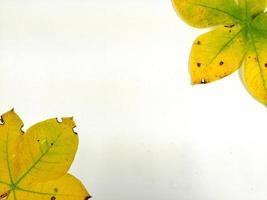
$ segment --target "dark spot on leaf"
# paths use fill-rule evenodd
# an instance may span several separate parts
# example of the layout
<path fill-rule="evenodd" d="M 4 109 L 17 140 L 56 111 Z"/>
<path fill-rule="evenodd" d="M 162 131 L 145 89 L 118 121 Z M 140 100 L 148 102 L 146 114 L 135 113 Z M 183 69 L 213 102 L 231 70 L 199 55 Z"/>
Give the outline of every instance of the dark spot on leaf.
<path fill-rule="evenodd" d="M 229 30 L 229 33 L 233 32 L 231 31 L 233 30 Z"/>
<path fill-rule="evenodd" d="M 39 138 L 37 141 L 38 142 L 40 142 Z"/>
<path fill-rule="evenodd" d="M 205 79 L 201 79 L 201 82 L 199 83 L 203 84 L 207 84 L 207 81 Z"/>
<path fill-rule="evenodd" d="M 4 121 L 1 115 L 0 118 L 0 125 L 3 125 L 4 123 Z"/>
<path fill-rule="evenodd" d="M 90 196 L 85 197 L 84 200 L 87 200 L 93 197 L 89 195 Z"/>
<path fill-rule="evenodd" d="M 256 15 L 255 13 L 252 17 L 252 19 L 254 19 L 258 16 L 258 12 Z"/>
<path fill-rule="evenodd" d="M 230 25 L 226 25 L 223 27 L 228 28 L 232 28 L 236 25 L 232 24 Z"/>
<path fill-rule="evenodd" d="M 51 146 L 55 145 L 53 144 L 55 143 L 51 143 Z"/>
<path fill-rule="evenodd" d="M 200 67 L 201 67 L 201 63 L 197 63 L 197 66 Z"/>
<path fill-rule="evenodd" d="M 58 188 L 54 188 L 54 192 L 58 193 L 56 192 L 58 192 Z"/>
<path fill-rule="evenodd" d="M 56 200 L 56 198 L 57 197 L 53 196 L 52 195 L 51 200 Z"/>
<path fill-rule="evenodd" d="M 8 191 L 0 195 L 0 199 L 7 199 L 10 193 L 10 191 Z"/>
<path fill-rule="evenodd" d="M 222 60 L 219 64 L 220 66 L 224 65 L 224 62 Z"/>
<path fill-rule="evenodd" d="M 197 45 L 201 45 L 201 41 L 197 41 Z"/>
<path fill-rule="evenodd" d="M 267 68 L 267 63 L 265 63 L 265 67 Z"/>

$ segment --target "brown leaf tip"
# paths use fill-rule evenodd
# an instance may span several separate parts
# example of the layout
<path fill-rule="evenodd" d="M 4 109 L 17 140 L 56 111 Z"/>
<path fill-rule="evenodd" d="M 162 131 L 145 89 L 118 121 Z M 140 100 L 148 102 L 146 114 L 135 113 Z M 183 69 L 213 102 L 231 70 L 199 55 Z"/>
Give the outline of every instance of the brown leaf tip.
<path fill-rule="evenodd" d="M 85 200 L 87 200 L 93 197 L 89 195 L 90 196 L 87 196 L 83 199 Z"/>

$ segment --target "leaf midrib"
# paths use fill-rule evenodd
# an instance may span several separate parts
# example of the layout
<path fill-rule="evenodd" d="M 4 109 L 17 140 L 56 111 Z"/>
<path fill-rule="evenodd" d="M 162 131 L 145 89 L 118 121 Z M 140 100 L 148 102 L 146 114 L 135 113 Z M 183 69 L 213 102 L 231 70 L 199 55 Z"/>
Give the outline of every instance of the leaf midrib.
<path fill-rule="evenodd" d="M 52 195 L 63 196 L 67 196 L 78 197 L 81 195 L 67 194 L 63 194 L 54 192 L 56 193 L 52 193 L 40 192 L 37 191 L 25 189 L 18 187 L 17 188 L 18 192 L 19 191 L 31 193 L 35 194 L 44 195 L 50 196 Z"/>
<path fill-rule="evenodd" d="M 213 62 L 219 55 L 231 42 L 235 41 L 235 40 L 245 29 L 244 27 L 242 28 L 232 37 L 226 42 L 216 54 L 210 61 L 208 64 L 209 65 L 213 63 Z"/>
<path fill-rule="evenodd" d="M 47 150 L 42 154 L 41 155 L 32 165 L 20 178 L 16 181 L 14 185 L 16 186 L 29 174 L 32 170 L 41 160 L 50 150 L 52 147 L 53 146 L 48 146 Z M 56 144 L 58 139 L 60 138 L 61 134 L 59 134 L 55 140 L 54 139 L 53 143 Z"/>
<path fill-rule="evenodd" d="M 49 145 L 48 146 L 47 150 L 43 153 L 41 155 L 32 165 L 18 180 L 14 183 L 11 171 L 9 159 L 9 129 L 7 134 L 6 141 L 6 157 L 7 165 L 10 181 L 12 183 L 7 183 L 3 181 L 0 180 L 0 184 L 2 184 L 6 185 L 10 187 L 10 190 L 8 191 L 12 191 L 13 196 L 15 200 L 17 199 L 16 196 L 16 190 L 20 190 L 26 192 L 30 192 L 37 193 L 39 192 L 36 192 L 28 190 L 18 187 L 18 185 L 31 171 L 41 160 L 50 150 L 53 147 Z M 62 134 L 59 134 L 53 142 L 55 145 Z M 47 194 L 48 196 L 48 193 Z"/>
<path fill-rule="evenodd" d="M 267 101 L 267 91 L 266 80 L 264 76 L 263 71 L 260 64 L 259 56 L 252 30 L 251 29 L 251 22 L 254 20 L 250 20 L 248 14 L 248 9 L 247 0 L 245 0 L 245 15 L 246 19 L 245 20 L 241 19 L 235 15 L 232 14 L 224 10 L 220 9 L 207 5 L 199 4 L 195 3 L 194 5 L 192 2 L 192 6 L 193 5 L 204 7 L 206 8 L 215 10 L 222 13 L 226 14 L 235 19 L 239 21 L 241 26 L 244 26 L 227 44 L 223 46 L 221 50 L 219 52 L 212 60 L 214 60 L 221 51 L 237 36 L 244 30 L 247 30 L 249 37 L 251 40 L 256 56 L 257 61 L 257 65 L 259 69 L 260 73 L 260 78 L 261 78 L 265 94 L 265 101 Z"/>

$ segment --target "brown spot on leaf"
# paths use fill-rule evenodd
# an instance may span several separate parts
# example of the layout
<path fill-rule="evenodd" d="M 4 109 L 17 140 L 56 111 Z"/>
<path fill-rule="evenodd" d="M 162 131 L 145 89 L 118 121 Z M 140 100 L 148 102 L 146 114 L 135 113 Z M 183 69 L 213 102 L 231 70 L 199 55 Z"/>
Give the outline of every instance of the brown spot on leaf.
<path fill-rule="evenodd" d="M 201 45 L 201 41 L 198 40 L 197 43 L 197 45 Z"/>
<path fill-rule="evenodd" d="M 6 200 L 8 197 L 10 193 L 10 191 L 8 191 L 0 195 L 0 200 Z"/>
<path fill-rule="evenodd" d="M 200 85 L 201 84 L 207 84 L 207 81 L 205 79 L 201 79 Z"/>
<path fill-rule="evenodd" d="M 84 200 L 87 200 L 93 197 L 89 195 L 90 196 L 85 197 Z"/>
<path fill-rule="evenodd" d="M 1 115 L 0 118 L 0 125 L 3 125 L 4 123 L 4 121 Z"/>
<path fill-rule="evenodd" d="M 200 67 L 201 67 L 201 63 L 197 63 L 197 66 Z"/>
<path fill-rule="evenodd" d="M 224 65 L 224 62 L 222 60 L 219 64 L 220 66 Z"/>
<path fill-rule="evenodd" d="M 267 63 L 265 63 L 265 67 L 267 68 Z"/>
<path fill-rule="evenodd" d="M 56 198 L 57 197 L 53 196 L 52 195 L 51 200 L 56 200 Z"/>
<path fill-rule="evenodd" d="M 226 25 L 223 27 L 228 28 L 232 28 L 236 25 L 232 24 L 230 25 Z"/>

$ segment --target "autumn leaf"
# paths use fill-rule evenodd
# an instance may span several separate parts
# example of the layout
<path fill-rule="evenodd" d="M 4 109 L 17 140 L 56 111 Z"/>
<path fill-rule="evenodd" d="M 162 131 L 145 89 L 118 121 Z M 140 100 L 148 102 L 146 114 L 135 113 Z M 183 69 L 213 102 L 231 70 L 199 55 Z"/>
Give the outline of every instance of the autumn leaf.
<path fill-rule="evenodd" d="M 30 128 L 24 133 L 22 130 L 23 122 L 15 112 L 12 110 L 1 116 L 0 133 L 0 200 L 84 200 L 88 199 L 91 197 L 79 180 L 67 173 L 74 159 L 78 144 L 78 136 L 73 130 L 75 123 L 72 118 L 62 118 L 61 123 L 56 119 L 51 119 L 38 123 Z"/>
<path fill-rule="evenodd" d="M 193 43 L 190 60 L 190 71 L 193 84 L 206 84 L 220 79 L 231 74 L 240 68 L 242 81 L 252 96 L 262 103 L 267 105 L 267 13 L 264 12 L 267 4 L 267 0 L 172 0 L 175 9 L 180 17 L 186 22 L 192 26 L 200 28 L 204 28 L 212 26 L 216 26 L 216 28 L 207 33 L 200 36 Z"/>

